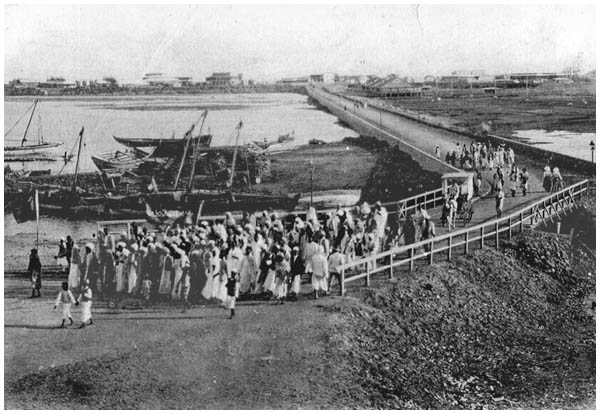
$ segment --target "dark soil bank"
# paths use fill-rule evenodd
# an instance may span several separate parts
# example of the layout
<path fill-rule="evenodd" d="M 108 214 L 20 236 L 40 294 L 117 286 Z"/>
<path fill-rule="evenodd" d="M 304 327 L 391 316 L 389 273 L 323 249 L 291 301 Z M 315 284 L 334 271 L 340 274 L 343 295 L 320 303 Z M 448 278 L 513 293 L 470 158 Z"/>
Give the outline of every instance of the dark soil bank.
<path fill-rule="evenodd" d="M 423 170 L 419 164 L 409 155 L 400 151 L 397 147 L 391 146 L 386 142 L 362 136 L 358 138 L 345 138 L 344 142 L 365 148 L 371 151 L 376 151 L 379 155 L 377 162 L 370 172 L 369 176 L 362 189 L 362 201 L 366 201 L 371 203 L 379 200 L 383 202 L 399 200 L 441 187 L 441 175 L 436 173 Z"/>
<path fill-rule="evenodd" d="M 592 408 L 595 403 L 595 310 L 586 297 L 595 295 L 595 255 L 573 247 L 566 237 L 539 232 L 531 232 L 519 237 L 500 251 L 486 249 L 406 275 L 399 276 L 399 282 L 386 282 L 381 286 L 360 292 L 360 304 L 342 310 L 353 321 L 344 341 L 348 359 L 356 362 L 352 367 L 357 381 L 370 397 L 370 402 L 374 408 L 465 409 L 498 408 L 509 409 Z"/>

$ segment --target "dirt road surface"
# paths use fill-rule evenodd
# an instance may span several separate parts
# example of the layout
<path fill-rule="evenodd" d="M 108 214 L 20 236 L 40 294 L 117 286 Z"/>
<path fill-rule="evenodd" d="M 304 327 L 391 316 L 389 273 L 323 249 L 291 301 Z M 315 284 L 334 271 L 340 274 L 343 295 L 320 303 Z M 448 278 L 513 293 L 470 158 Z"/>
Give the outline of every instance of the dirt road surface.
<path fill-rule="evenodd" d="M 229 320 L 227 311 L 215 305 L 196 307 L 184 314 L 177 308 L 131 311 L 96 308 L 93 314 L 94 325 L 77 330 L 81 308 L 73 308 L 75 324 L 67 329 L 57 329 L 61 318 L 60 310 L 52 311 L 53 301 L 59 289 L 58 282 L 45 283 L 41 299 L 24 299 L 29 294 L 26 281 L 5 279 L 5 409 L 245 409 L 278 408 L 283 409 L 360 408 L 365 400 L 347 377 L 346 361 L 337 359 L 335 334 L 338 330 L 339 316 L 325 310 L 324 305 L 330 305 L 341 298 L 305 299 L 283 305 L 273 305 L 268 302 L 240 302 L 234 320 Z"/>

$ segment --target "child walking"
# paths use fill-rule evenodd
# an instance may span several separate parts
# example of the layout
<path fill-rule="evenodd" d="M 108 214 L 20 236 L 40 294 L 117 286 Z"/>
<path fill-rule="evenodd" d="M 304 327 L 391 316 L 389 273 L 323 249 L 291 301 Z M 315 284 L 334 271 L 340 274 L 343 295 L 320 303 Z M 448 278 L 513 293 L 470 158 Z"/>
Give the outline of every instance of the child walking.
<path fill-rule="evenodd" d="M 230 310 L 230 315 L 229 319 L 232 319 L 235 315 L 235 307 L 237 278 L 237 274 L 233 271 L 228 278 L 226 284 L 227 295 L 225 301 L 225 307 Z"/>
<path fill-rule="evenodd" d="M 62 289 L 59 293 L 56 300 L 54 307 L 55 311 L 59 304 L 62 304 L 62 312 L 63 316 L 62 321 L 60 328 L 66 328 L 65 323 L 67 318 L 70 322 L 69 326 L 73 324 L 72 317 L 70 311 L 72 304 L 78 305 L 78 304 L 69 288 L 68 282 L 62 282 Z"/>
<path fill-rule="evenodd" d="M 89 280 L 85 279 L 82 284 L 82 290 L 77 302 L 81 302 L 82 306 L 81 320 L 82 324 L 78 329 L 85 328 L 86 322 L 90 321 L 89 322 L 89 326 L 93 324 L 91 311 L 92 305 L 92 290 L 89 285 Z"/>

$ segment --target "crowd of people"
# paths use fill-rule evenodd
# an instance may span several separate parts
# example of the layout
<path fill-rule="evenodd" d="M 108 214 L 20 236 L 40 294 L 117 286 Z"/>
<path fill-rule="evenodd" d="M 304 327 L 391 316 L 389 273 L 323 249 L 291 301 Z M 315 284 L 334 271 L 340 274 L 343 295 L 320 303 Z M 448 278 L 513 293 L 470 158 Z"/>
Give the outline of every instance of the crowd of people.
<path fill-rule="evenodd" d="M 446 153 L 445 161 L 454 166 L 458 166 L 462 169 L 469 170 L 476 169 L 488 169 L 493 170 L 497 167 L 504 168 L 505 165 L 511 166 L 515 164 L 515 155 L 514 151 L 511 147 L 507 147 L 503 144 L 499 144 L 495 149 L 491 142 L 485 143 L 472 141 L 469 145 L 457 143 L 454 149 Z M 441 159 L 441 152 L 439 146 L 435 150 L 435 155 Z"/>
<path fill-rule="evenodd" d="M 320 221 L 314 208 L 309 208 L 305 220 L 297 216 L 288 225 L 275 212 L 245 213 L 238 220 L 230 213 L 226 213 L 224 219 L 210 223 L 203 221 L 195 225 L 163 225 L 154 230 L 132 224 L 130 233 L 111 233 L 108 228 L 93 236 L 94 241 L 80 247 L 71 237 L 60 241 L 56 260 L 67 259 L 69 267 L 68 288 L 76 294 L 82 293 L 82 288 L 91 289 L 96 296 L 112 301 L 128 297 L 136 297 L 147 303 L 177 302 L 186 310 L 193 304 L 212 300 L 228 308 L 234 317 L 236 299 L 249 297 L 272 300 L 279 304 L 299 299 L 302 281 L 311 282 L 310 296 L 318 298 L 331 292 L 332 287 L 341 288 L 340 265 L 378 253 L 400 243 L 409 244 L 423 237 L 434 237 L 434 226 L 426 212 L 422 210 L 423 221 L 419 225 L 412 218 L 395 232 L 388 224 L 388 211 L 378 202 L 371 206 L 365 203 L 358 207 L 333 209 Z"/>

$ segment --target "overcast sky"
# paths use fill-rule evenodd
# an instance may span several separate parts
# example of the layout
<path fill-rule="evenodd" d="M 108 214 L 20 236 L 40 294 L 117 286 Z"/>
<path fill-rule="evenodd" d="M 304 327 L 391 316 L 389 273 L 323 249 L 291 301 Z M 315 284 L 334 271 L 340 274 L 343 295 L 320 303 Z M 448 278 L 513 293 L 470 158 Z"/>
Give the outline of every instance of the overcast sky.
<path fill-rule="evenodd" d="M 161 72 L 175 76 L 191 76 L 198 82 L 214 71 L 227 71 L 244 74 L 244 79 L 267 80 L 318 73 L 363 74 L 438 75 L 461 69 L 482 69 L 491 74 L 513 71 L 559 71 L 574 61 L 579 51 L 583 53 L 582 63 L 586 71 L 595 68 L 595 7 L 590 5 L 568 5 L 441 6 L 431 5 L 412 6 L 408 5 L 364 6 L 356 5 L 328 6 L 311 5 L 297 6 L 209 6 L 205 5 L 151 6 L 139 5 L 97 6 L 25 5 L 5 6 L 5 82 L 16 77 L 40 80 L 50 76 L 63 76 L 69 80 L 102 78 L 111 75 L 121 82 L 137 81 L 147 72 Z"/>

